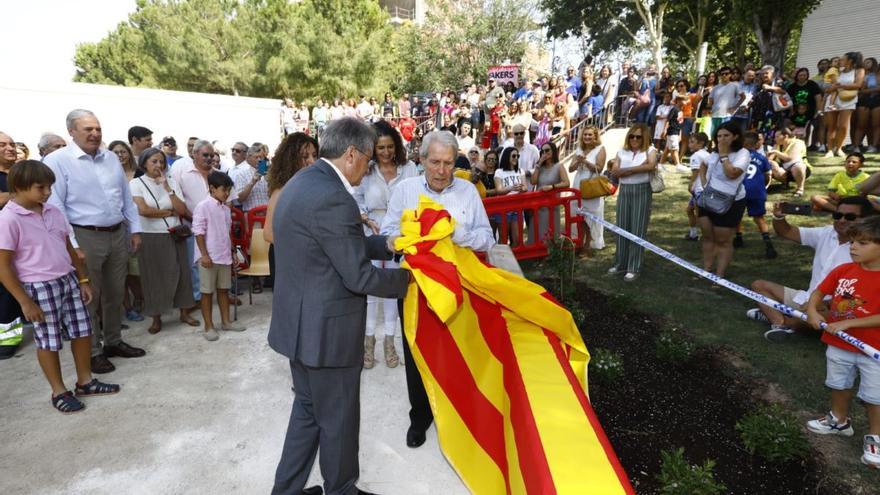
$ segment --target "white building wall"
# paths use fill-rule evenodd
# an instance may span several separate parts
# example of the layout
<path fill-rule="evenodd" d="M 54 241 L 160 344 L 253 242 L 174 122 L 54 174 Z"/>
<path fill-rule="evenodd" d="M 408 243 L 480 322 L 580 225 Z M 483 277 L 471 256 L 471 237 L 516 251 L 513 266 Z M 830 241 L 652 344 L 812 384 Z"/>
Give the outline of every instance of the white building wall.
<path fill-rule="evenodd" d="M 824 0 L 804 21 L 797 57 L 797 67 L 808 67 L 815 74 L 817 60 L 839 56 L 850 51 L 860 51 L 864 57 L 880 57 L 880 4 L 880 0 Z"/>
<path fill-rule="evenodd" d="M 71 109 L 82 108 L 93 111 L 101 122 L 105 144 L 117 139 L 127 141 L 127 131 L 131 126 L 142 125 L 152 130 L 155 145 L 165 136 L 174 136 L 178 143 L 178 154 L 186 154 L 185 142 L 189 136 L 222 141 L 228 146 L 237 141 L 266 143 L 272 152 L 281 140 L 279 121 L 280 100 L 91 84 L 71 83 L 42 87 L 0 82 L 0 130 L 29 146 L 33 157 L 39 158 L 36 145 L 43 132 L 53 132 L 70 141 L 65 122 L 66 115 Z"/>

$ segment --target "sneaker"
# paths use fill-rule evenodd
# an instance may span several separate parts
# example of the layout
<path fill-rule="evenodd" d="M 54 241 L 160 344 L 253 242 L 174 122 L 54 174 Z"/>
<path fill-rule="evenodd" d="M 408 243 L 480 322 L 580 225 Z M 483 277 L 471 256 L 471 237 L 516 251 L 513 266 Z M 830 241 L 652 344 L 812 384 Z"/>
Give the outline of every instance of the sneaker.
<path fill-rule="evenodd" d="M 862 151 L 860 147 L 861 146 L 856 145 L 854 146 L 852 146 L 848 151 L 848 152 L 853 153 L 857 152 L 861 153 Z"/>
<path fill-rule="evenodd" d="M 771 329 L 764 333 L 764 338 L 773 343 L 781 343 L 787 340 L 795 331 L 789 327 L 784 325 L 771 325 Z"/>
<path fill-rule="evenodd" d="M 136 310 L 132 309 L 127 311 L 125 316 L 129 321 L 133 321 L 138 322 L 142 321 L 146 318 L 142 315 L 138 312 Z"/>
<path fill-rule="evenodd" d="M 746 313 L 747 318 L 764 323 L 770 324 L 770 322 L 766 315 L 762 312 L 760 308 L 751 308 Z"/>
<path fill-rule="evenodd" d="M 204 332 L 203 337 L 208 341 L 215 341 L 219 339 L 219 335 L 215 329 L 211 328 Z"/>
<path fill-rule="evenodd" d="M 765 257 L 768 259 L 773 259 L 777 258 L 778 254 L 774 247 L 769 241 L 766 245 L 765 250 Z"/>
<path fill-rule="evenodd" d="M 863 442 L 863 454 L 861 458 L 862 463 L 868 466 L 876 469 L 880 469 L 880 436 L 874 435 L 865 435 Z"/>
<path fill-rule="evenodd" d="M 693 236 L 689 233 L 686 233 L 684 237 L 684 240 L 691 241 L 697 241 L 699 240 L 699 236 L 697 235 Z"/>
<path fill-rule="evenodd" d="M 865 153 L 878 153 L 878 148 L 874 146 L 868 146 L 866 150 L 865 149 Z"/>
<path fill-rule="evenodd" d="M 638 278 L 638 273 L 632 272 L 627 272 L 625 276 L 624 277 L 624 281 L 628 282 L 632 282 Z"/>
<path fill-rule="evenodd" d="M 737 234 L 734 238 L 733 243 L 733 247 L 737 249 L 744 247 L 744 240 L 742 236 Z"/>
<path fill-rule="evenodd" d="M 611 267 L 611 268 L 607 270 L 607 274 L 612 275 L 618 274 L 621 271 L 616 267 Z"/>
<path fill-rule="evenodd" d="M 221 330 L 225 331 L 238 332 L 242 332 L 246 330 L 246 326 L 236 325 L 232 323 L 227 323 L 229 324 L 222 324 L 221 326 Z"/>
<path fill-rule="evenodd" d="M 844 152 L 844 150 L 840 148 L 838 148 L 836 154 L 837 157 L 841 157 L 842 158 L 846 156 L 846 152 Z"/>
<path fill-rule="evenodd" d="M 828 159 L 832 158 L 835 156 L 833 151 L 829 149 L 823 156 L 823 158 Z"/>
<path fill-rule="evenodd" d="M 817 152 L 821 153 L 825 153 L 826 152 L 826 148 L 824 144 L 820 144 L 818 147 Z"/>
<path fill-rule="evenodd" d="M 682 164 L 679 164 L 675 166 L 676 171 L 680 173 L 690 173 L 691 171 L 690 167 L 686 166 Z"/>
<path fill-rule="evenodd" d="M 849 420 L 841 424 L 831 411 L 827 415 L 807 422 L 806 425 L 809 431 L 819 434 L 826 435 L 833 435 L 852 436 L 854 431 Z M 870 435 L 866 437 L 866 450 L 867 448 L 867 439 Z M 880 458 L 880 453 L 877 457 Z"/>

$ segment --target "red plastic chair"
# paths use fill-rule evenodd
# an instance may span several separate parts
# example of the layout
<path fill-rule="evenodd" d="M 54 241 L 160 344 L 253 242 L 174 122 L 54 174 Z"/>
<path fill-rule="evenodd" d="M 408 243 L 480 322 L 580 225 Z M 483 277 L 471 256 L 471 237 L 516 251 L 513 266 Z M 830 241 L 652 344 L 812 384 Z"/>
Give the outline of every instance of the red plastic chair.
<path fill-rule="evenodd" d="M 267 209 L 267 204 L 250 209 L 246 215 L 248 240 L 250 238 L 254 229 L 258 224 L 260 228 L 265 229 Z"/>

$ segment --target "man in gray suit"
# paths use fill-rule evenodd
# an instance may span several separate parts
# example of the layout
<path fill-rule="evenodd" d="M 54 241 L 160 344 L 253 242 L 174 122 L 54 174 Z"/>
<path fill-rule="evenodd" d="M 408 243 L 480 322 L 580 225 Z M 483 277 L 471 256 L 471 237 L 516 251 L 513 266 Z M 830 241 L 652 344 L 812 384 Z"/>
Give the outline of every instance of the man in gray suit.
<path fill-rule="evenodd" d="M 321 494 L 320 486 L 304 489 L 319 447 L 321 471 L 327 495 L 346 495 L 367 494 L 354 486 L 359 476 L 358 453 L 360 412 L 360 375 L 362 371 L 366 313 L 366 294 L 387 298 L 403 298 L 409 281 L 409 272 L 397 269 L 379 269 L 370 264 L 370 259 L 391 259 L 394 237 L 377 236 L 365 237 L 360 213 L 351 193 L 367 171 L 376 139 L 374 129 L 356 119 L 345 118 L 331 122 L 323 132 L 319 161 L 299 172 L 284 188 L 276 207 L 273 224 L 277 266 L 271 324 L 268 337 L 269 346 L 289 359 L 295 391 L 295 398 L 282 454 L 276 473 L 273 495 Z"/>

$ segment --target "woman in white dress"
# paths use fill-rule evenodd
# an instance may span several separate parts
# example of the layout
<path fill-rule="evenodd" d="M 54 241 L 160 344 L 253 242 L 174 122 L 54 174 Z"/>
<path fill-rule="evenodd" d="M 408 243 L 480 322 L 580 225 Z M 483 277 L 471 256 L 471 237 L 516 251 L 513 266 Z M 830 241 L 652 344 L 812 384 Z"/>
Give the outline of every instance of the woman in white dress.
<path fill-rule="evenodd" d="M 848 52 L 841 59 L 840 64 L 841 68 L 837 82 L 825 88 L 825 127 L 827 131 L 827 141 L 828 153 L 826 157 L 834 155 L 844 157 L 845 153 L 842 149 L 843 142 L 849 133 L 850 120 L 858 102 L 858 95 L 857 90 L 861 89 L 865 74 L 862 65 L 862 54 L 858 52 Z M 854 96 L 846 98 L 853 91 Z"/>
<path fill-rule="evenodd" d="M 378 135 L 374 154 L 375 160 L 357 188 L 354 195 L 360 209 L 365 226 L 364 230 L 367 235 L 378 233 L 378 226 L 382 223 L 393 187 L 403 180 L 419 175 L 414 163 L 407 161 L 407 155 L 400 134 L 386 121 L 382 120 L 372 124 Z M 383 346 L 386 365 L 391 369 L 399 365 L 399 357 L 395 350 L 394 339 L 398 318 L 398 300 L 368 296 L 367 305 L 364 368 L 369 369 L 375 365 L 374 349 L 376 341 L 375 333 L 379 302 L 383 303 L 384 321 L 384 339 Z M 396 268 L 400 265 L 395 260 L 381 261 L 373 260 L 373 265 L 383 268 Z"/>
<path fill-rule="evenodd" d="M 572 188 L 580 190 L 580 185 L 583 180 L 591 179 L 600 175 L 604 168 L 607 156 L 604 146 L 602 146 L 599 129 L 594 125 L 587 125 L 582 128 L 572 162 L 569 168 L 569 172 L 575 172 L 572 184 Z M 585 227 L 589 229 L 590 237 L 590 248 L 599 250 L 605 247 L 603 226 L 598 222 L 593 220 L 587 220 L 579 224 L 579 228 Z M 581 202 L 582 207 L 600 219 L 604 219 L 604 197 L 585 199 Z M 572 208 L 576 207 L 577 202 L 572 202 Z"/>

